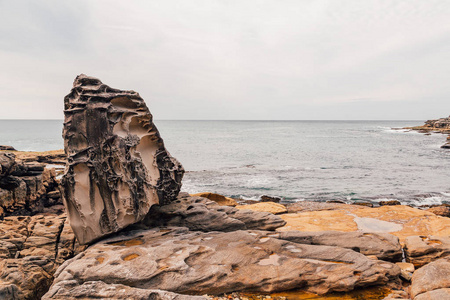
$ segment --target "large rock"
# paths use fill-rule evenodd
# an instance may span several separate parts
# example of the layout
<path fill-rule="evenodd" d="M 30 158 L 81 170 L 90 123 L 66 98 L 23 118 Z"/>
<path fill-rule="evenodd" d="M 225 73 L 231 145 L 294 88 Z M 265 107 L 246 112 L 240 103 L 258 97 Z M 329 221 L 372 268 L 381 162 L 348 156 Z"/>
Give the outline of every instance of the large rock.
<path fill-rule="evenodd" d="M 35 215 L 37 216 L 6 217 L 0 224 L 0 299 L 39 299 L 47 290 L 50 286 L 53 280 L 53 275 L 59 265 L 65 260 L 72 257 L 84 249 L 76 248 L 75 237 L 68 224 L 64 215 Z"/>
<path fill-rule="evenodd" d="M 135 91 L 124 91 L 111 88 L 95 78 L 80 74 L 75 80 L 70 94 L 65 97 L 65 118 L 63 135 L 68 162 L 62 182 L 64 192 L 63 196 L 71 225 L 80 243 L 86 244 L 124 228 L 143 219 L 153 204 L 169 204 L 177 195 L 181 187 L 181 181 L 184 171 L 180 163 L 168 153 L 157 129 L 153 123 L 151 114 L 142 98 Z"/>
<path fill-rule="evenodd" d="M 300 207 L 299 212 L 280 215 L 287 223 L 285 227 L 277 229 L 280 231 L 289 231 L 293 230 L 306 231 L 324 231 L 328 230 L 345 231 L 357 231 L 371 233 L 389 233 L 398 237 L 402 243 L 409 236 L 415 236 L 420 235 L 427 236 L 431 235 L 436 236 L 450 236 L 450 218 L 441 217 L 429 212 L 403 205 L 387 206 L 372 208 L 354 205 L 326 203 L 326 208 L 323 208 L 324 205 L 317 205 L 321 211 L 315 211 L 315 207 L 311 208 L 307 208 Z"/>
<path fill-rule="evenodd" d="M 162 227 L 167 226 L 182 227 L 186 227 L 194 231 L 202 231 L 206 232 L 211 231 L 230 231 L 247 229 L 274 230 L 285 225 L 287 223 L 279 217 L 267 212 L 258 212 L 250 210 L 242 210 L 232 207 L 218 205 L 216 202 L 202 197 L 191 196 L 186 193 L 180 193 L 176 200 L 167 205 L 161 206 L 156 205 L 152 207 L 149 213 L 142 223 L 149 227 Z"/>
<path fill-rule="evenodd" d="M 284 291 L 292 289 L 304 289 L 311 292 L 322 294 L 333 291 L 348 291 L 374 285 L 384 285 L 397 281 L 401 270 L 398 266 L 384 261 L 373 260 L 352 250 L 335 247 L 299 244 L 270 237 L 274 233 L 241 231 L 227 232 L 191 232 L 186 228 L 173 228 L 143 230 L 125 233 L 97 243 L 72 259 L 67 261 L 58 269 L 53 287 L 44 299 L 56 299 L 51 295 L 58 295 L 59 290 L 70 284 L 74 287 L 100 280 L 109 284 L 119 284 L 141 289 L 157 289 L 186 294 L 219 294 L 236 291 L 250 291 L 267 292 Z"/>
<path fill-rule="evenodd" d="M 407 261 L 413 264 L 417 267 L 421 267 L 424 265 L 443 257 L 450 256 L 450 237 L 426 236 L 412 236 L 406 238 L 405 243 L 405 255 Z"/>
<path fill-rule="evenodd" d="M 310 232 L 287 231 L 285 232 L 280 232 L 272 235 L 273 237 L 301 244 L 320 245 L 334 246 L 351 249 L 367 256 L 376 256 L 378 259 L 395 262 L 401 261 L 402 257 L 402 247 L 398 238 L 392 235 L 384 233 L 341 232 L 335 231 Z"/>
<path fill-rule="evenodd" d="M 90 299 L 109 299 L 122 300 L 126 299 L 141 300 L 207 300 L 208 298 L 200 296 L 196 296 L 182 295 L 160 290 L 152 290 L 137 288 L 119 284 L 108 284 L 101 281 L 91 281 L 79 285 L 75 282 L 63 281 L 52 287 L 52 288 L 41 300 L 67 300 Z"/>
<path fill-rule="evenodd" d="M 433 262 L 415 271 L 412 277 L 411 294 L 414 300 L 436 300 L 434 299 L 445 300 L 450 299 L 450 257 L 446 257 Z"/>

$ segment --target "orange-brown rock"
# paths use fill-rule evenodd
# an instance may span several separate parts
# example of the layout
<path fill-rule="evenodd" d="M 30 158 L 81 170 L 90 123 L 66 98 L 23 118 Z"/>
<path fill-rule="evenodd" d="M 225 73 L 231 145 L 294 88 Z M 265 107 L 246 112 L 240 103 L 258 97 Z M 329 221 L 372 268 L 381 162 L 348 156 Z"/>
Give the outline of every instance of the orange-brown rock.
<path fill-rule="evenodd" d="M 12 217 L 6 217 L 0 224 L 0 299 L 39 299 L 47 291 L 53 280 L 53 275 L 57 267 L 67 259 L 76 254 L 75 243 L 75 237 L 70 227 L 66 221 L 66 215 L 38 215 L 30 217 L 28 216 Z"/>
<path fill-rule="evenodd" d="M 351 250 L 337 247 L 299 244 L 278 239 L 269 232 L 234 231 L 230 232 L 190 232 L 185 228 L 172 228 L 141 230 L 125 233 L 97 243 L 59 268 L 53 286 L 50 290 L 53 295 L 58 293 L 58 288 L 71 283 L 72 288 L 100 279 L 110 284 L 118 284 L 145 289 L 160 289 L 172 292 L 188 294 L 219 294 L 236 291 L 250 291 L 271 292 L 301 289 L 320 294 L 336 291 L 347 291 L 374 285 L 384 285 L 398 281 L 400 270 L 398 266 L 384 261 L 372 260 L 361 254 Z M 52 299 L 48 294 L 45 299 Z"/>
<path fill-rule="evenodd" d="M 237 209 L 241 209 L 241 210 L 246 209 L 253 210 L 251 211 L 268 212 L 274 214 L 280 214 L 287 213 L 287 210 L 285 206 L 281 204 L 272 202 L 260 202 L 262 203 L 258 203 L 247 205 L 240 205 L 236 206 Z"/>
<path fill-rule="evenodd" d="M 326 230 L 347 231 L 378 232 L 390 233 L 398 237 L 403 241 L 409 236 L 422 235 L 446 236 L 450 235 L 450 218 L 441 217 L 429 212 L 407 206 L 400 205 L 394 206 L 385 206 L 374 208 L 368 208 L 352 205 L 334 204 L 333 210 L 309 211 L 280 215 L 288 223 L 283 227 L 277 230 L 282 231 L 296 230 L 305 231 L 322 231 Z"/>
<path fill-rule="evenodd" d="M 191 196 L 198 197 L 203 197 L 216 202 L 220 205 L 227 206 L 232 206 L 234 207 L 238 205 L 237 201 L 232 198 L 226 197 L 218 194 L 212 193 L 208 193 L 204 192 L 206 193 L 199 193 L 191 195 Z"/>
<path fill-rule="evenodd" d="M 405 243 L 405 252 L 406 260 L 412 263 L 417 267 L 421 267 L 424 265 L 443 257 L 450 256 L 450 237 L 428 236 L 411 236 L 406 238 Z"/>

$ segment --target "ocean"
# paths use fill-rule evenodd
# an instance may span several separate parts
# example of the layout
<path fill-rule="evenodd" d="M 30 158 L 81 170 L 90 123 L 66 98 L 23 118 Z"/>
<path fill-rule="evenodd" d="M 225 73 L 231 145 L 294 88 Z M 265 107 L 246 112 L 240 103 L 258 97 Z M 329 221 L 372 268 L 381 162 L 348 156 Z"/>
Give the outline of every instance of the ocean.
<path fill-rule="evenodd" d="M 366 201 L 398 200 L 404 204 L 423 205 L 450 203 L 450 188 L 448 175 L 450 168 L 450 150 L 440 149 L 447 136 L 440 134 L 426 135 L 411 131 L 391 129 L 420 125 L 424 121 L 171 121 L 155 120 L 156 124 L 170 153 L 182 163 L 187 171 L 183 180 L 183 190 L 190 193 L 203 192 L 212 192 L 236 198 L 257 200 L 263 195 L 280 197 L 286 202 L 309 200 L 316 201 L 339 200 L 347 202 Z M 45 121 L 27 120 L 0 120 L 0 145 L 10 145 L 22 151 L 43 151 L 63 148 L 62 132 L 62 121 L 54 120 Z"/>

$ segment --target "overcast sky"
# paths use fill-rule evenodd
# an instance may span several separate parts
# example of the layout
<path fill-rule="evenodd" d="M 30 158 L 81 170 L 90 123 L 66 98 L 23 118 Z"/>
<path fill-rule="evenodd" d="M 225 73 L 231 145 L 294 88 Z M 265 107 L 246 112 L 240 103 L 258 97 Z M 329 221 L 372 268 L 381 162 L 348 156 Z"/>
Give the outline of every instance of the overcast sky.
<path fill-rule="evenodd" d="M 75 75 L 82 73 L 97 77 L 112 87 L 139 91 L 156 119 L 389 119 L 418 120 L 442 117 L 450 114 L 450 0 L 408 0 L 404 1 L 360 0 L 157 0 L 90 0 L 65 1 L 57 0 L 0 0 L 0 119 L 63 119 L 63 97 L 70 92 Z"/>

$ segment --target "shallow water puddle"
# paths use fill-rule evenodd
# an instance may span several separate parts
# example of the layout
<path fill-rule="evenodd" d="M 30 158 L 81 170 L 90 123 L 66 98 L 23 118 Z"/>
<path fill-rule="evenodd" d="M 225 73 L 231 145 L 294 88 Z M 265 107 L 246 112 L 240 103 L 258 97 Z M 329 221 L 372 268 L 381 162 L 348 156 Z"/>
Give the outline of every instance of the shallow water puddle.
<path fill-rule="evenodd" d="M 403 229 L 403 225 L 391 222 L 379 220 L 374 218 L 363 217 L 359 217 L 355 216 L 354 220 L 358 227 L 358 230 L 364 232 L 395 232 L 400 231 Z"/>

